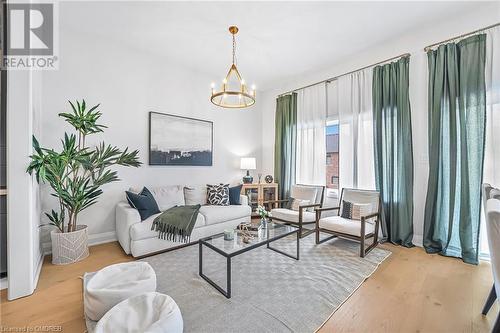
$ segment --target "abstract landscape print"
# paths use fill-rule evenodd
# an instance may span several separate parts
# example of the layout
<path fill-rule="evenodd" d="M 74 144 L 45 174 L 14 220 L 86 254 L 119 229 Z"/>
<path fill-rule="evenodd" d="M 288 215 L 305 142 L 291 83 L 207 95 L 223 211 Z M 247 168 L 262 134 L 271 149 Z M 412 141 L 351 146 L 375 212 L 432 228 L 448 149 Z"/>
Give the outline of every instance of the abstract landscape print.
<path fill-rule="evenodd" d="M 155 112 L 149 112 L 149 128 L 150 132 L 149 145 L 149 165 L 190 166 L 212 166 L 213 138 L 213 123 L 208 121 L 166 114 Z"/>

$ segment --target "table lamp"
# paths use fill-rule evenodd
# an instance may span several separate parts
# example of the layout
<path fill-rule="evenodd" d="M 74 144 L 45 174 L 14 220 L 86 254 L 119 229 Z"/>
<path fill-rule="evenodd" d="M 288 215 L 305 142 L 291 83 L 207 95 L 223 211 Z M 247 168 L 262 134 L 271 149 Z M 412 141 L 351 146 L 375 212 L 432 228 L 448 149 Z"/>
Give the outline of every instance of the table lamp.
<path fill-rule="evenodd" d="M 246 176 L 243 177 L 243 183 L 246 184 L 250 184 L 253 182 L 253 178 L 254 177 L 250 176 L 249 170 L 255 170 L 256 168 L 256 159 L 253 157 L 244 157 L 246 158 L 241 158 L 240 169 L 245 170 L 246 170 Z"/>

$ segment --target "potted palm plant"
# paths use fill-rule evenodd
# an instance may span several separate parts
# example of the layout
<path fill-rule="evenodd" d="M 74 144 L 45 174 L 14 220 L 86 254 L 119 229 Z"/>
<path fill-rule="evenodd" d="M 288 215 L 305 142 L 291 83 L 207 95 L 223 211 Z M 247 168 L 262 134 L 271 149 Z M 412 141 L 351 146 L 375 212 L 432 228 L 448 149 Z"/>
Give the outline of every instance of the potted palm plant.
<path fill-rule="evenodd" d="M 99 104 L 87 109 L 85 101 L 75 103 L 69 102 L 73 111 L 58 114 L 75 129 L 75 133 L 71 134 L 65 133 L 62 143 L 61 151 L 41 147 L 37 139 L 33 136 L 33 146 L 34 154 L 30 156 L 31 162 L 26 170 L 30 175 L 34 173 L 38 182 L 48 184 L 53 191 L 52 195 L 58 199 L 58 208 L 46 214 L 50 225 L 55 226 L 51 233 L 52 249 L 52 264 L 68 264 L 84 259 L 89 255 L 87 226 L 78 224 L 78 218 L 80 213 L 96 203 L 102 192 L 101 186 L 119 180 L 117 172 L 110 168 L 116 165 L 137 167 L 141 165 L 138 159 L 138 150 L 128 152 L 128 147 L 123 151 L 116 147 L 103 143 L 90 147 L 86 145 L 87 136 L 102 132 L 107 127 L 98 123 L 101 113 L 98 109 Z"/>

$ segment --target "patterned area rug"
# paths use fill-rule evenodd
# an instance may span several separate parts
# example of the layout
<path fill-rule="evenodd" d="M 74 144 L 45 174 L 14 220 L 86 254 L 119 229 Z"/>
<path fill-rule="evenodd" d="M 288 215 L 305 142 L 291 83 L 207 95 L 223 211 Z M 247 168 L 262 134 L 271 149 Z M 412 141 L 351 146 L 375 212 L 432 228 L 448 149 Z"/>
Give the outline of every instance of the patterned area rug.
<path fill-rule="evenodd" d="M 299 262 L 268 249 L 264 246 L 232 258 L 232 299 L 227 299 L 198 275 L 198 245 L 192 246 L 143 259 L 155 269 L 157 276 L 158 291 L 170 295 L 180 307 L 184 321 L 184 332 L 190 333 L 195 332 L 315 332 L 328 318 L 392 252 L 375 247 L 365 258 L 359 258 L 359 244 L 346 240 L 336 239 L 318 245 L 314 244 L 314 234 L 301 239 Z M 226 268 L 226 259 L 204 246 L 204 274 L 225 288 Z M 273 247 L 295 255 L 296 237 L 292 236 L 273 243 Z"/>

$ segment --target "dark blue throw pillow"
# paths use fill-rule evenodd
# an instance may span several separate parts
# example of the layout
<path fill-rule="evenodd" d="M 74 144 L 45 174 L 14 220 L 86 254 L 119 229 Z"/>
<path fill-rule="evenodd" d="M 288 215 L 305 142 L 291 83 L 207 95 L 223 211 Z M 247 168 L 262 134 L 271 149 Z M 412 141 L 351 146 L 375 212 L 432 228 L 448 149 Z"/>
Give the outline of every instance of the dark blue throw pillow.
<path fill-rule="evenodd" d="M 229 190 L 229 197 L 230 205 L 241 205 L 240 198 L 240 196 L 242 185 L 236 185 L 238 186 L 230 187 Z"/>
<path fill-rule="evenodd" d="M 149 190 L 145 186 L 141 192 L 137 194 L 129 191 L 125 191 L 128 203 L 133 207 L 138 210 L 142 221 L 155 214 L 160 213 L 158 206 L 153 196 Z"/>

